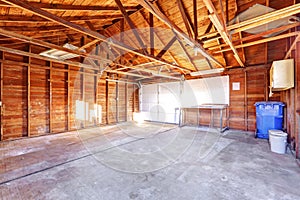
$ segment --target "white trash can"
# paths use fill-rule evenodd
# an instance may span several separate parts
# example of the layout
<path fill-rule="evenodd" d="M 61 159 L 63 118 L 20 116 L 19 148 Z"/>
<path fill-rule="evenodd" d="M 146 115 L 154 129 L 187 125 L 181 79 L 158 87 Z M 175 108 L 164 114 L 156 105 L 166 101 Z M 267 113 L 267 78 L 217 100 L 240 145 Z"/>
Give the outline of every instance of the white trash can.
<path fill-rule="evenodd" d="M 273 152 L 281 154 L 285 154 L 286 153 L 287 139 L 287 133 L 284 132 L 280 130 L 269 130 L 269 140 L 272 153 Z"/>

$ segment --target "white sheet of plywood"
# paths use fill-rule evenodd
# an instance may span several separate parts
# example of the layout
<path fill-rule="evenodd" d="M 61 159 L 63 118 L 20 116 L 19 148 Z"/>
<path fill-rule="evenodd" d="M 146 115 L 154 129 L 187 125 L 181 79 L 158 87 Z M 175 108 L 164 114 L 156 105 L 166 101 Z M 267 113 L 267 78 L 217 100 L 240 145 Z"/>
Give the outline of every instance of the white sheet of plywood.
<path fill-rule="evenodd" d="M 178 82 L 161 83 L 157 84 L 142 85 L 140 92 L 140 107 L 143 114 L 145 120 L 164 122 L 173 123 L 179 123 L 179 112 L 175 108 L 184 107 L 188 107 L 195 106 L 203 104 L 229 104 L 229 76 L 222 76 L 220 77 L 216 77 L 201 79 L 189 80 L 182 83 Z"/>

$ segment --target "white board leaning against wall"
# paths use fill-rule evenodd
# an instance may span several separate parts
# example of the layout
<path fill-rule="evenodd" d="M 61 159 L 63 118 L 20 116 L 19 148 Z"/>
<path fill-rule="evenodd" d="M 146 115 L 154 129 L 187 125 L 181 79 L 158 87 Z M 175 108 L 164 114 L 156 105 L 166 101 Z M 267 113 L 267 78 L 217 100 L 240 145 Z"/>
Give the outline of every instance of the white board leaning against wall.
<path fill-rule="evenodd" d="M 146 120 L 167 123 L 174 123 L 178 124 L 179 120 L 179 107 L 188 107 L 195 106 L 203 104 L 229 104 L 229 76 L 218 76 L 220 77 L 215 77 L 199 79 L 189 80 L 182 82 L 173 82 L 153 84 L 143 85 L 140 90 L 140 106 L 142 117 Z"/>

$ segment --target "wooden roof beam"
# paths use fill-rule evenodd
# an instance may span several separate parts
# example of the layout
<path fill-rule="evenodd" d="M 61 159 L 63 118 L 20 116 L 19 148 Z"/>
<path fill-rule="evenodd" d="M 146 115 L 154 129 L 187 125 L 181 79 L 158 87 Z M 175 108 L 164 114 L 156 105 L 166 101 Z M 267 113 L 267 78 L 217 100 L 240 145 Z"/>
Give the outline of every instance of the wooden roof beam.
<path fill-rule="evenodd" d="M 283 26 L 266 31 L 262 32 L 258 34 L 252 35 L 233 41 L 234 45 L 236 43 L 243 42 L 259 38 L 266 35 L 272 34 L 277 32 L 282 31 L 299 26 L 300 26 L 300 22 L 296 23 L 295 23 Z M 224 47 L 228 47 L 228 45 L 226 44 L 220 44 L 222 45 L 217 45 L 209 47 L 206 47 L 210 50 L 219 49 L 217 48 Z"/>
<path fill-rule="evenodd" d="M 137 0 L 142 6 L 154 15 L 160 20 L 163 22 L 170 28 L 180 37 L 188 43 L 198 49 L 201 54 L 211 60 L 216 64 L 219 66 L 222 66 L 222 64 L 218 61 L 205 50 L 202 45 L 192 38 L 188 37 L 178 26 L 171 21 L 158 9 L 151 3 L 147 0 Z"/>
<path fill-rule="evenodd" d="M 151 70 L 152 69 L 141 68 L 137 66 L 126 66 L 118 64 L 115 65 L 118 65 L 125 68 L 125 67 L 127 68 L 134 69 L 134 70 L 146 72 L 152 74 L 153 76 L 167 78 L 175 80 L 181 80 L 181 78 L 180 77 L 172 76 L 169 74 L 157 71 Z"/>
<path fill-rule="evenodd" d="M 139 44 L 142 48 L 142 50 L 144 53 L 144 54 L 148 55 L 147 48 L 139 34 L 137 29 L 133 22 L 126 11 L 120 0 L 115 0 L 115 2 L 123 15 L 126 21 L 129 25 L 131 29 L 131 30 L 136 38 Z"/>
<path fill-rule="evenodd" d="M 156 57 L 161 58 L 169 49 L 174 43 L 177 39 L 175 35 L 162 50 L 158 53 Z"/>
<path fill-rule="evenodd" d="M 235 33 L 243 31 L 269 23 L 276 20 L 291 16 L 300 13 L 300 3 L 299 3 L 288 7 L 265 14 L 242 22 L 227 26 L 227 30 L 232 32 L 232 34 Z M 208 37 L 212 37 L 218 34 L 217 30 L 216 32 L 213 32 L 199 36 L 198 38 L 201 39 Z"/>
<path fill-rule="evenodd" d="M 288 59 L 290 57 L 292 50 L 294 50 L 296 46 L 296 44 L 300 39 L 300 34 L 297 35 L 297 36 L 290 47 L 285 56 L 284 59 Z"/>
<path fill-rule="evenodd" d="M 89 43 L 88 43 L 82 47 L 81 47 L 77 50 L 71 50 L 57 45 L 40 40 L 39 40 L 29 37 L 16 33 L 0 28 L 0 34 L 4 36 L 8 37 L 32 44 L 48 48 L 53 49 L 55 49 L 78 55 L 84 57 L 88 57 L 99 60 L 100 61 L 106 59 L 101 58 L 101 59 L 97 56 L 86 53 L 81 52 L 80 50 L 86 48 L 91 45 L 95 44 L 95 42 L 99 42 L 95 40 Z"/>
<path fill-rule="evenodd" d="M 0 15 L 0 22 L 8 22 L 27 23 L 49 23 L 49 21 L 41 17 L 37 16 L 30 16 L 12 15 Z M 64 17 L 65 20 L 73 22 L 76 22 L 90 20 L 88 21 L 97 20 L 102 20 L 115 19 L 119 19 L 123 18 L 123 15 L 119 14 L 112 14 L 110 15 L 105 15 L 87 16 L 80 16 Z"/>
<path fill-rule="evenodd" d="M 242 45 L 237 45 L 234 47 L 239 48 L 247 47 L 259 44 L 268 42 L 277 40 L 281 39 L 295 36 L 299 34 L 299 32 L 292 32 L 290 33 L 284 34 L 272 37 L 259 40 L 247 43 L 241 44 Z M 216 51 L 213 53 L 217 53 L 229 51 L 232 49 L 228 48 L 225 48 L 227 49 L 218 50 L 220 51 Z"/>
<path fill-rule="evenodd" d="M 183 7 L 183 3 L 182 0 L 176 0 L 181 14 L 181 16 L 185 25 L 187 32 L 190 38 L 194 38 L 193 34 L 191 33 L 193 33 L 193 29 L 187 17 L 184 6 Z"/>
<path fill-rule="evenodd" d="M 62 31 L 67 30 L 67 28 L 63 26 L 59 25 L 47 26 L 46 25 L 40 26 L 33 26 L 35 27 L 30 26 L 26 26 L 22 25 L 24 26 L 0 26 L 0 28 L 5 28 L 7 30 L 11 31 L 26 32 L 30 33 L 35 32 L 41 32 L 58 31 Z"/>
<path fill-rule="evenodd" d="M 196 41 L 198 38 L 198 21 L 197 6 L 197 0 L 193 0 L 193 9 L 194 25 L 194 37 Z"/>
<path fill-rule="evenodd" d="M 151 22 L 148 22 L 144 15 L 140 12 L 138 12 L 140 15 L 149 26 L 150 28 L 150 41 L 151 51 L 151 55 L 154 55 L 154 50 L 155 50 L 154 46 L 154 42 L 155 36 L 159 42 L 163 45 L 165 45 L 158 35 L 155 31 L 155 28 L 153 26 L 154 21 L 153 20 L 153 15 L 151 12 L 149 17 L 150 21 Z M 175 58 L 173 54 L 171 52 L 167 51 L 168 53 L 171 57 L 174 62 L 178 65 L 178 63 Z"/>
<path fill-rule="evenodd" d="M 168 65 L 174 68 L 175 68 L 189 72 L 190 72 L 190 70 L 180 66 L 176 65 L 173 64 L 161 59 L 158 59 L 152 56 L 148 55 L 144 55 L 144 54 L 137 51 L 131 47 L 122 43 L 118 41 L 112 40 L 114 41 L 107 41 L 105 36 L 102 35 L 97 32 L 87 29 L 81 26 L 67 21 L 53 14 L 39 8 L 37 8 L 26 2 L 19 0 L 2 0 L 5 2 L 12 5 L 17 6 L 17 7 L 39 16 L 47 19 L 51 21 L 56 22 L 61 25 L 65 26 L 71 29 L 90 36 L 105 42 L 120 49 L 130 52 L 137 55 L 159 63 Z"/>
<path fill-rule="evenodd" d="M 34 7 L 47 10 L 66 11 L 118 11 L 119 9 L 118 7 L 114 6 L 94 6 L 76 5 L 57 4 L 50 4 L 38 2 L 30 2 L 30 6 L 31 5 Z M 137 10 L 136 6 L 125 6 L 124 8 L 129 11 L 135 11 Z M 0 3 L 0 7 L 13 7 L 12 5 L 7 2 L 6 3 Z"/>
<path fill-rule="evenodd" d="M 238 53 L 231 40 L 231 38 L 226 30 L 226 26 L 222 20 L 220 19 L 214 6 L 211 0 L 203 0 L 204 3 L 210 13 L 209 17 L 212 22 L 220 34 L 223 39 L 230 47 L 230 48 L 233 52 L 235 58 L 240 66 L 244 67 L 245 66 Z"/>
<path fill-rule="evenodd" d="M 198 70 L 198 69 L 190 56 L 187 51 L 183 44 L 180 40 L 178 40 L 180 47 L 187 59 L 195 69 L 197 72 Z M 209 65 L 210 67 L 210 62 Z"/>

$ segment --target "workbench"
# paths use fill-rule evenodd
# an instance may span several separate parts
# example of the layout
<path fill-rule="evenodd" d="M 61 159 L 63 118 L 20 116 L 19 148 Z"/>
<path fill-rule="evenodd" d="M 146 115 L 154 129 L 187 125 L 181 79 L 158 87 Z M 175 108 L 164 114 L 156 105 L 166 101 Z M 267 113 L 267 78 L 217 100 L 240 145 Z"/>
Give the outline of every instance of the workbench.
<path fill-rule="evenodd" d="M 179 111 L 179 127 L 185 126 L 186 118 L 187 118 L 186 113 L 189 110 L 197 110 L 198 118 L 196 119 L 200 120 L 201 116 L 201 111 L 206 110 L 210 110 L 210 122 L 209 126 L 211 127 L 215 127 L 215 112 L 218 112 L 219 116 L 219 127 L 217 127 L 221 133 L 228 129 L 228 105 L 226 104 L 202 104 L 197 106 L 185 107 L 177 108 Z M 225 121 L 225 126 L 224 124 Z"/>

